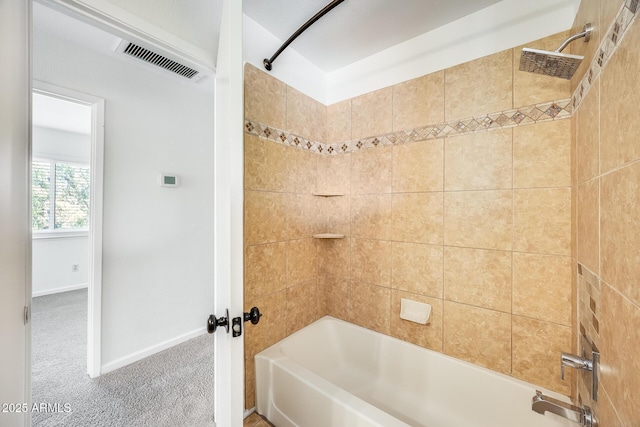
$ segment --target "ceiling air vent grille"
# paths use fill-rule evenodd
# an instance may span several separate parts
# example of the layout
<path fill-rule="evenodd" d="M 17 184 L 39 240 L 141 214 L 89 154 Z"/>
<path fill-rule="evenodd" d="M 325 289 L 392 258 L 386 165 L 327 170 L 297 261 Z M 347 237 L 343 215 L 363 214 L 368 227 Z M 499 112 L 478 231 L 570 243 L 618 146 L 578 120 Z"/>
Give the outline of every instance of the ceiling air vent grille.
<path fill-rule="evenodd" d="M 188 79 L 197 80 L 199 77 L 199 71 L 177 62 L 143 47 L 130 42 L 122 42 L 117 50 L 118 50 L 127 55 L 139 59 L 155 66 L 159 67 Z"/>

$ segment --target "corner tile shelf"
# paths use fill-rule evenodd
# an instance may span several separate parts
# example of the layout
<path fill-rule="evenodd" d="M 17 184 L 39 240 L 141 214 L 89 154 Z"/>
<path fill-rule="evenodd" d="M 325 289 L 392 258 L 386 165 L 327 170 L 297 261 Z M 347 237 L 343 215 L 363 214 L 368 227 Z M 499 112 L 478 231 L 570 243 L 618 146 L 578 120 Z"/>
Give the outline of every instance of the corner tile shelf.
<path fill-rule="evenodd" d="M 327 193 L 319 192 L 317 193 L 312 193 L 312 195 L 322 197 L 335 197 L 344 196 L 344 194 L 336 193 Z"/>
<path fill-rule="evenodd" d="M 342 234 L 322 233 L 324 234 L 319 234 L 313 235 L 313 238 L 320 239 L 341 239 L 345 237 L 346 236 Z"/>

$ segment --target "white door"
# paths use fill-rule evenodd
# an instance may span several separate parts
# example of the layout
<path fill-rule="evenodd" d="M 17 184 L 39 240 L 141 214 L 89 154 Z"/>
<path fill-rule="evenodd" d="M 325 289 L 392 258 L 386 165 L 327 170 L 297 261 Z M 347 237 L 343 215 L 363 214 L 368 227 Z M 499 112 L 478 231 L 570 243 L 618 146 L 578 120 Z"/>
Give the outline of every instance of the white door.
<path fill-rule="evenodd" d="M 29 343 L 26 339 L 29 325 L 25 323 L 25 308 L 30 306 L 31 239 L 30 208 L 30 101 L 31 97 L 30 52 L 30 29 L 31 1 L 0 0 L 0 50 L 5 66 L 0 67 L 0 350 L 0 426 L 27 426 L 29 398 Z"/>
<path fill-rule="evenodd" d="M 228 308 L 230 318 L 243 317 L 243 89 L 242 36 L 242 2 L 238 0 L 224 0 L 216 75 L 215 140 L 215 280 L 215 304 L 217 317 L 224 317 Z M 244 355 L 243 336 L 233 337 L 231 332 L 226 333 L 224 328 L 219 328 L 215 333 L 215 406 L 214 410 L 216 425 L 222 427 L 241 427 L 243 419 L 244 383 Z"/>

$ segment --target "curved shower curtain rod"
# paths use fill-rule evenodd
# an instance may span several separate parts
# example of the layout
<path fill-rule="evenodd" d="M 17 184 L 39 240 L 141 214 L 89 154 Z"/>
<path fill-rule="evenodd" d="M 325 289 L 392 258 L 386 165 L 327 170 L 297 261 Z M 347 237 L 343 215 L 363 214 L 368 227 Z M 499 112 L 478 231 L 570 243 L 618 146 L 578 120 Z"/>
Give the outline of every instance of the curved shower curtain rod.
<path fill-rule="evenodd" d="M 272 64 L 275 60 L 288 46 L 291 43 L 301 34 L 314 23 L 335 7 L 345 0 L 334 0 L 326 6 L 312 17 L 286 40 L 278 50 L 274 53 L 272 57 L 268 59 L 266 57 L 263 61 L 264 66 L 268 71 L 272 71 Z"/>

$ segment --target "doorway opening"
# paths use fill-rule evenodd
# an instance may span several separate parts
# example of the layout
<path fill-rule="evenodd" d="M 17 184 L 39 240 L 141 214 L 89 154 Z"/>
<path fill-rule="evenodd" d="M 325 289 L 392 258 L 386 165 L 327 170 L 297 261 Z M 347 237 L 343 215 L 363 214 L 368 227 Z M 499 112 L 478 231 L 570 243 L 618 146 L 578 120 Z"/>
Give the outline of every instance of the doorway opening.
<path fill-rule="evenodd" d="M 59 403 L 57 410 L 64 410 L 64 388 L 73 386 L 74 375 L 96 377 L 100 375 L 100 326 L 102 247 L 102 209 L 104 100 L 91 96 L 41 82 L 33 81 L 33 93 L 31 175 L 32 199 L 32 384 L 33 402 Z"/>

